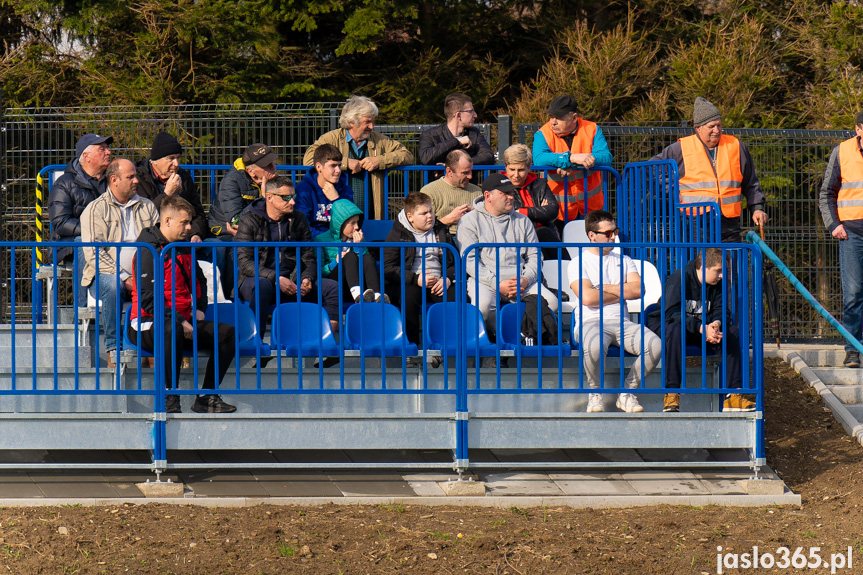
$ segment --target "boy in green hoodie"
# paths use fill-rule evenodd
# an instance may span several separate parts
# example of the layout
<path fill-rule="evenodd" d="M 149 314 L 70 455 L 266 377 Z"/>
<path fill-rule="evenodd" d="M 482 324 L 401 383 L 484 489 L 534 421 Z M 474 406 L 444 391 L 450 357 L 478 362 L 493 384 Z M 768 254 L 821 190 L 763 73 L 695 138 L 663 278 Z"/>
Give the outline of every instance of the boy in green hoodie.
<path fill-rule="evenodd" d="M 341 270 L 345 295 L 357 303 L 361 300 L 368 302 L 380 302 L 382 298 L 388 304 L 390 299 L 385 295 L 381 295 L 379 274 L 375 260 L 364 248 L 357 248 L 332 246 L 324 248 L 321 260 L 323 277 L 338 281 Z M 364 218 L 361 210 L 351 200 L 339 199 L 332 203 L 330 229 L 315 237 L 315 241 L 326 242 L 358 243 L 364 241 L 361 226 Z M 363 282 L 360 281 L 360 258 L 362 258 L 363 274 Z"/>

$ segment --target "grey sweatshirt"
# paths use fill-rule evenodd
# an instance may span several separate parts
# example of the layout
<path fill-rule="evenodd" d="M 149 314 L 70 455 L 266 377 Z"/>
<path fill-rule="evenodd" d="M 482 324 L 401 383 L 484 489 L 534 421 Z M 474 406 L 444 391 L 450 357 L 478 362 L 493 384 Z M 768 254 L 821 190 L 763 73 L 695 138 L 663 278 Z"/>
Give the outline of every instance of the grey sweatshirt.
<path fill-rule="evenodd" d="M 530 219 L 514 210 L 501 216 L 494 216 L 487 211 L 482 196 L 475 201 L 473 210 L 461 218 L 458 224 L 457 239 L 463 254 L 469 245 L 479 243 L 524 244 L 537 244 L 538 240 L 532 223 Z M 469 250 L 466 261 L 466 271 L 469 276 L 475 276 L 478 281 L 492 289 L 496 289 L 500 282 L 518 276 L 517 267 L 521 267 L 521 277 L 528 279 L 531 285 L 537 281 L 539 260 L 539 250 L 535 248 L 482 248 Z M 479 260 L 478 271 L 475 259 L 479 251 Z"/>

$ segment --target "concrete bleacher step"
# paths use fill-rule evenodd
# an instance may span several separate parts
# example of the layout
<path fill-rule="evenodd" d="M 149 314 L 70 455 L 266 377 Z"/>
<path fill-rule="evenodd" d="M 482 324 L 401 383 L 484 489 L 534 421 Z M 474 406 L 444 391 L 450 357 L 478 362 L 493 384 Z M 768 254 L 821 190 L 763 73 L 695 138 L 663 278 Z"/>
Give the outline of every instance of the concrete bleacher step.
<path fill-rule="evenodd" d="M 794 350 L 807 365 L 813 368 L 822 367 L 841 367 L 845 356 L 845 351 L 839 346 L 828 347 L 808 344 L 796 346 Z M 783 344 L 783 351 L 788 344 Z"/>
<path fill-rule="evenodd" d="M 27 324 L 19 324 L 14 329 L 9 325 L 0 326 L 0 368 L 11 368 L 13 364 L 13 347 L 15 369 L 30 369 L 34 366 L 33 357 L 35 345 L 35 367 L 40 368 L 52 368 L 56 365 L 58 369 L 74 368 L 76 353 L 78 357 L 79 366 L 90 367 L 93 363 L 91 346 L 78 345 L 79 332 L 77 326 L 69 324 L 43 325 L 32 326 Z"/>
<path fill-rule="evenodd" d="M 15 391 L 21 394 L 4 394 L 0 407 L 0 413 L 119 413 L 128 412 L 128 396 L 115 393 L 116 371 L 107 369 L 98 370 L 98 386 L 95 367 L 80 367 L 77 376 L 73 368 L 55 370 L 51 368 L 39 368 L 25 372 L 17 369 L 13 372 L 10 368 L 0 368 L 0 391 Z M 74 392 L 78 390 L 88 392 L 96 391 L 107 392 L 104 394 L 91 394 L 63 395 L 64 391 Z M 29 394 L 34 390 L 41 391 L 56 390 L 57 394 Z"/>

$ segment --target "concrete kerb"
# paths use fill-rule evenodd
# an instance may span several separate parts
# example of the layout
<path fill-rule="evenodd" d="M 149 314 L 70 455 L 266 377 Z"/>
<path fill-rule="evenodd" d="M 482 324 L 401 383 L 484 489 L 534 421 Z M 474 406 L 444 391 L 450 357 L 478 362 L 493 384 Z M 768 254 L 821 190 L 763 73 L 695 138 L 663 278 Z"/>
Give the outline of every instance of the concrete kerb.
<path fill-rule="evenodd" d="M 839 422 L 849 435 L 855 438 L 863 446 L 863 427 L 845 406 L 821 380 L 796 351 L 786 351 L 781 349 L 774 352 L 787 363 L 814 389 L 818 392 L 824 402 L 833 414 L 835 419 Z"/>
<path fill-rule="evenodd" d="M 37 507 L 67 505 L 93 506 L 142 505 L 160 504 L 227 508 L 248 507 L 262 505 L 316 506 L 329 504 L 344 505 L 371 505 L 394 504 L 426 506 L 453 506 L 509 508 L 515 506 L 523 508 L 548 507 L 568 507 L 576 509 L 630 508 L 660 505 L 701 507 L 710 505 L 742 507 L 770 507 L 780 505 L 801 506 L 801 497 L 787 489 L 783 495 L 756 495 L 628 496 L 493 496 L 471 497 L 347 497 L 335 499 L 330 497 L 223 497 L 165 498 L 145 500 L 132 498 L 38 498 L 0 499 L 0 507 Z"/>

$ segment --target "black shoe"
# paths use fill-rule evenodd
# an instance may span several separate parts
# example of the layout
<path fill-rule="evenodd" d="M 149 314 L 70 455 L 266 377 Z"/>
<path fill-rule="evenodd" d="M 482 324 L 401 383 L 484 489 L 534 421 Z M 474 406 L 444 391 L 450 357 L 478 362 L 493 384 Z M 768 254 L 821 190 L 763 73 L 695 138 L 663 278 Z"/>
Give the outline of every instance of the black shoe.
<path fill-rule="evenodd" d="M 192 411 L 199 413 L 231 413 L 236 411 L 236 407 L 226 403 L 217 395 L 208 395 L 204 396 L 199 396 L 191 407 Z"/>
<path fill-rule="evenodd" d="M 166 413 L 181 413 L 181 407 L 180 400 L 178 395 L 166 395 Z"/>
<path fill-rule="evenodd" d="M 338 365 L 340 362 L 340 358 L 337 356 L 332 356 L 328 357 L 323 357 L 323 367 L 326 368 L 332 367 Z M 315 359 L 313 366 L 315 368 L 319 368 L 319 359 Z"/>
<path fill-rule="evenodd" d="M 860 368 L 860 356 L 859 352 L 855 351 L 847 351 L 845 357 L 843 366 L 847 368 Z"/>

